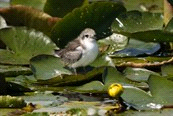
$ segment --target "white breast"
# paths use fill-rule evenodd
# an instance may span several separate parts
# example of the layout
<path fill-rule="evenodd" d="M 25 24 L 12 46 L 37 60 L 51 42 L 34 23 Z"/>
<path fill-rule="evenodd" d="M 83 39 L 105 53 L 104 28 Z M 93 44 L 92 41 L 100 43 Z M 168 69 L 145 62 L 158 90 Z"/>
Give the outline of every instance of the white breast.
<path fill-rule="evenodd" d="M 96 41 L 94 40 L 90 41 L 92 40 L 88 41 L 90 40 L 86 40 L 82 42 L 85 48 L 84 50 L 83 48 L 83 54 L 80 60 L 75 63 L 71 65 L 71 67 L 76 68 L 77 67 L 86 66 L 93 62 L 96 58 L 98 54 L 98 46 Z"/>

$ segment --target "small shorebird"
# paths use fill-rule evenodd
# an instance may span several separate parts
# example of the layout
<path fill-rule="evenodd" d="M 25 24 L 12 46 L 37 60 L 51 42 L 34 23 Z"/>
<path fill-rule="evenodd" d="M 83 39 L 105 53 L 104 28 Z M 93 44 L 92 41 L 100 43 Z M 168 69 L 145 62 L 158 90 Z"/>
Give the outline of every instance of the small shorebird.
<path fill-rule="evenodd" d="M 96 34 L 94 30 L 89 28 L 86 28 L 86 29 L 82 31 L 80 35 L 75 39 L 73 41 L 69 42 L 65 48 L 60 50 L 61 51 L 56 52 L 56 56 L 57 55 L 64 61 L 65 65 L 69 67 L 69 68 L 73 68 L 76 75 L 76 68 L 79 67 L 84 67 L 88 65 L 93 62 L 96 58 L 99 52 L 98 50 L 98 46 L 96 40 L 95 34 L 96 36 Z"/>

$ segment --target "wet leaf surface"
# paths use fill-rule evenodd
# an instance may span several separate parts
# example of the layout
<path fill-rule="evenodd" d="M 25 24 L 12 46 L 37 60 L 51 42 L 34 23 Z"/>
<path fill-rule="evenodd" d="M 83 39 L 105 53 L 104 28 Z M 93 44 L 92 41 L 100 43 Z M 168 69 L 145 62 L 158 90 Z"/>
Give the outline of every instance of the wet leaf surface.
<path fill-rule="evenodd" d="M 148 70 L 143 68 L 134 68 L 128 67 L 124 70 L 123 74 L 124 73 L 126 77 L 127 78 L 133 81 L 142 82 L 147 82 L 149 77 L 151 74 L 154 75 L 158 75 L 159 77 L 159 74 L 153 71 Z"/>
<path fill-rule="evenodd" d="M 62 20 L 56 23 L 52 30 L 51 35 L 51 37 L 58 47 L 62 48 L 63 47 L 71 40 L 77 37 L 82 30 L 89 27 L 94 29 L 99 36 L 103 38 L 104 37 L 106 37 L 106 35 L 110 35 L 110 26 L 115 17 L 117 17 L 121 12 L 125 12 L 125 8 L 121 5 L 117 3 L 109 2 L 98 2 L 88 5 L 84 5 L 83 7 L 79 8 L 77 8 L 65 16 L 64 16 Z M 104 26 L 103 24 L 104 21 Z M 74 29 L 75 26 L 75 31 Z"/>
<path fill-rule="evenodd" d="M 53 0 L 47 0 L 45 5 L 44 8 L 44 12 L 45 12 L 51 15 L 51 16 L 58 17 L 63 17 L 70 12 L 75 8 L 79 7 L 83 5 L 88 4 L 88 1 L 86 0 L 80 0 L 72 1 L 66 0 L 60 1 L 62 0 L 55 0 L 57 1 Z"/>
<path fill-rule="evenodd" d="M 172 90 L 173 92 L 173 82 L 169 80 L 166 80 L 168 79 L 160 76 L 151 75 L 149 78 L 148 83 L 149 81 L 149 88 L 151 92 L 152 95 L 158 104 L 159 103 L 165 105 L 172 105 L 173 103 L 172 98 L 173 94 Z"/>
<path fill-rule="evenodd" d="M 122 14 L 118 17 L 116 19 L 112 25 L 112 31 L 118 33 L 125 35 L 132 38 L 138 39 L 143 41 L 152 42 L 172 42 L 173 40 L 171 31 L 168 29 L 164 30 L 163 27 L 163 18 L 162 14 L 158 13 L 150 13 L 144 12 L 144 13 L 137 11 L 130 11 L 125 14 Z"/>
<path fill-rule="evenodd" d="M 3 41 L 5 45 L 10 49 L 8 50 L 1 50 L 0 54 L 2 55 L 0 57 L 1 61 L 0 61 L 1 63 L 12 64 L 29 64 L 29 60 L 33 57 L 40 54 L 52 54 L 54 53 L 54 49 L 57 49 L 56 45 L 45 35 L 41 32 L 36 31 L 33 29 L 28 29 L 24 27 L 20 27 L 14 28 L 15 27 L 11 27 L 9 28 L 4 28 L 0 30 L 0 35 L 1 41 Z"/>

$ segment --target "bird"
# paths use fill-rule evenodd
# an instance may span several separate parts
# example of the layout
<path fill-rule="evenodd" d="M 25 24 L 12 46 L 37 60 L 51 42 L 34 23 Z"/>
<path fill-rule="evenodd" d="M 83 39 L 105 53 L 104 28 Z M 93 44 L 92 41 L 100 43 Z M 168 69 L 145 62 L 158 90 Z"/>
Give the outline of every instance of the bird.
<path fill-rule="evenodd" d="M 65 47 L 65 48 L 60 50 L 56 52 L 56 56 L 60 57 L 67 67 L 71 68 L 73 69 L 75 74 L 76 74 L 76 68 L 81 67 L 85 67 L 91 63 L 96 59 L 99 52 L 98 45 L 96 39 L 96 33 L 93 29 L 89 28 L 86 28 L 80 33 L 78 37 L 68 43 Z"/>

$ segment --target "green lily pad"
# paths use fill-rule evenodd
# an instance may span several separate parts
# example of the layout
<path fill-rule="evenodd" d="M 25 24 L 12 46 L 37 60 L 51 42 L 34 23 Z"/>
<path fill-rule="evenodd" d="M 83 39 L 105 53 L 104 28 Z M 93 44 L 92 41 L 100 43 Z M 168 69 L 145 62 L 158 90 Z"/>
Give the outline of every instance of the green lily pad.
<path fill-rule="evenodd" d="M 149 87 L 151 94 L 155 100 L 157 104 L 158 103 L 165 105 L 172 105 L 173 103 L 172 96 L 173 98 L 173 82 L 169 80 L 166 80 L 168 79 L 160 76 L 152 75 L 149 77 L 148 84 L 149 82 Z"/>
<path fill-rule="evenodd" d="M 123 85 L 130 85 L 130 81 L 129 81 L 124 77 L 126 76 L 123 76 L 119 71 L 118 72 L 116 68 L 112 67 L 107 67 L 107 69 L 106 67 L 102 77 L 103 79 L 103 81 L 105 85 L 104 90 L 107 90 L 110 85 L 114 83 L 119 83 Z"/>
<path fill-rule="evenodd" d="M 93 81 L 91 82 L 90 82 L 81 86 L 76 88 L 75 91 L 88 92 L 88 93 L 93 92 L 103 92 L 103 90 L 104 86 L 102 82 L 98 81 Z"/>
<path fill-rule="evenodd" d="M 143 41 L 158 42 L 171 42 L 173 41 L 173 37 L 171 31 L 165 30 L 163 30 L 163 18 L 162 14 L 156 13 L 150 13 L 146 12 L 142 13 L 137 11 L 130 11 L 125 14 L 120 15 L 122 16 L 117 17 L 113 24 L 112 25 L 112 30 L 113 32 L 122 34 L 132 38 L 138 39 Z"/>
<path fill-rule="evenodd" d="M 115 18 L 120 14 L 120 13 L 125 12 L 125 8 L 120 4 L 115 2 L 96 2 L 91 4 L 82 6 L 82 7 L 74 9 L 72 12 L 63 17 L 63 19 L 57 22 L 53 28 L 51 33 L 51 37 L 54 42 L 59 46 L 57 47 L 63 47 L 71 40 L 77 37 L 80 33 L 80 32 L 86 28 L 93 28 L 100 37 L 97 38 L 102 38 L 108 36 L 106 35 L 110 35 L 110 26 Z"/>
<path fill-rule="evenodd" d="M 10 50 L 0 50 L 0 61 L 1 63 L 12 64 L 28 64 L 30 59 L 31 58 L 37 55 L 42 54 L 52 54 L 54 53 L 54 49 L 57 49 L 56 45 L 45 35 L 41 32 L 38 32 L 32 29 L 29 30 L 24 27 L 20 27 L 16 28 L 12 27 L 13 28 L 4 28 L 0 30 L 0 38 L 9 49 Z"/>
<path fill-rule="evenodd" d="M 142 68 L 134 68 L 128 67 L 124 70 L 123 74 L 124 73 L 127 78 L 133 81 L 142 82 L 147 82 L 150 75 L 153 74 L 154 75 L 158 75 L 159 77 L 159 74 L 155 72 Z"/>
<path fill-rule="evenodd" d="M 124 100 L 125 101 L 129 104 L 133 106 L 135 108 L 139 110 L 145 110 L 150 109 L 151 111 L 151 108 L 146 105 L 153 102 L 154 101 L 151 95 L 141 89 L 135 87 L 129 86 L 122 86 L 124 87 L 124 91 L 122 95 L 121 96 Z"/>
<path fill-rule="evenodd" d="M 112 56 L 121 57 L 128 57 L 145 55 L 146 56 L 151 55 L 158 51 L 160 48 L 160 44 L 152 42 L 144 42 L 139 40 L 131 39 L 130 39 L 128 44 L 125 49 L 115 52 L 114 50 L 114 54 L 110 55 Z"/>
<path fill-rule="evenodd" d="M 114 63 L 113 63 L 111 58 L 106 54 L 100 54 L 102 55 L 98 55 L 98 57 L 94 60 L 96 61 L 94 61 L 89 65 L 95 67 L 108 66 L 113 66 L 114 68 Z"/>
<path fill-rule="evenodd" d="M 33 58 L 30 60 L 31 68 L 37 80 L 46 80 L 57 77 L 57 76 L 61 76 L 63 74 L 67 74 L 69 75 L 73 73 L 69 70 L 65 69 L 63 63 L 60 58 L 54 57 L 56 56 L 46 55 L 40 55 L 38 56 L 37 56 Z"/>
<path fill-rule="evenodd" d="M 17 5 L 21 4 L 19 5 L 31 6 L 38 9 L 43 10 L 43 8 L 46 2 L 46 0 L 32 0 L 28 1 L 22 0 L 11 0 L 10 3 L 12 5 Z"/>
<path fill-rule="evenodd" d="M 163 9 L 164 4 L 163 6 L 163 0 L 146 0 L 142 1 L 136 0 L 126 0 L 128 1 L 123 1 L 124 3 L 124 5 L 128 11 L 136 10 L 140 11 L 144 11 L 147 12 L 145 11 L 154 12 L 163 12 L 164 7 Z"/>
<path fill-rule="evenodd" d="M 173 67 L 173 65 L 169 64 L 165 65 L 164 64 L 161 68 L 162 77 L 163 76 L 171 76 L 172 78 L 173 74 L 173 71 L 172 73 Z"/>
<path fill-rule="evenodd" d="M 96 65 L 99 67 L 91 67 L 89 66 L 84 68 L 88 70 L 82 71 L 80 71 L 81 67 L 77 68 L 77 74 L 72 73 L 72 70 L 69 69 L 64 67 L 64 65 L 60 58 L 54 56 L 48 55 L 40 55 L 31 59 L 31 68 L 35 76 L 38 81 L 38 83 L 42 84 L 55 85 L 53 86 L 63 85 L 67 85 L 73 83 L 79 84 L 82 81 L 88 80 L 99 74 L 103 73 L 104 69 L 104 65 Z M 103 61 L 105 60 L 100 60 Z M 106 65 L 107 67 L 107 64 Z"/>
<path fill-rule="evenodd" d="M 45 5 L 44 8 L 44 12 L 45 12 L 51 15 L 51 16 L 58 17 L 64 17 L 67 13 L 71 12 L 74 8 L 79 7 L 88 3 L 88 0 L 72 0 L 74 1 L 65 0 L 61 1 L 63 0 L 47 0 Z"/>
<path fill-rule="evenodd" d="M 22 75 L 28 74 L 32 74 L 32 73 L 29 67 L 19 66 L 14 66 L 4 65 L 0 65 L 0 74 L 4 74 L 6 76 L 16 76 L 21 75 L 24 74 Z"/>

